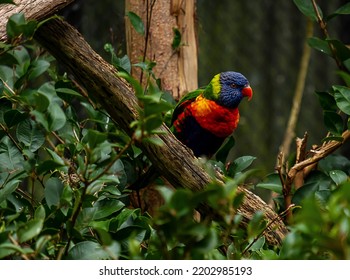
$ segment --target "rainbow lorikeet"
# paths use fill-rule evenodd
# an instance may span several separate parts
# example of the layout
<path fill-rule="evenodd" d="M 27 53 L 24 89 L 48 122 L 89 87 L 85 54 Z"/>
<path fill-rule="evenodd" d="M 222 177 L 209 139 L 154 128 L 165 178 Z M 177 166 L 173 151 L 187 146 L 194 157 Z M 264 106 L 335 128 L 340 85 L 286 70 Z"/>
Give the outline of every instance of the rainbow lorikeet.
<path fill-rule="evenodd" d="M 238 124 L 240 115 L 239 114 L 238 106 L 244 97 L 248 97 L 249 101 L 252 97 L 253 93 L 248 81 L 241 73 L 229 71 L 220 73 L 214 76 L 209 85 L 202 89 L 196 90 L 185 95 L 178 103 L 174 110 L 171 123 L 172 125 L 171 129 L 174 134 L 179 140 L 193 151 L 195 156 L 206 156 L 211 157 L 220 147 L 226 138 L 233 133 Z"/>
<path fill-rule="evenodd" d="M 238 106 L 242 99 L 247 96 L 249 101 L 253 93 L 248 81 L 241 73 L 229 71 L 231 72 L 223 72 L 214 76 L 209 85 L 204 88 L 196 90 L 185 95 L 179 102 L 175 108 L 172 116 L 171 127 L 170 129 L 179 140 L 193 151 L 195 156 L 205 156 L 210 157 L 218 150 L 226 138 L 233 133 L 237 126 L 239 121 L 239 115 Z M 136 182 L 131 185 L 130 189 L 138 190 L 142 188 L 159 176 L 152 165 Z"/>

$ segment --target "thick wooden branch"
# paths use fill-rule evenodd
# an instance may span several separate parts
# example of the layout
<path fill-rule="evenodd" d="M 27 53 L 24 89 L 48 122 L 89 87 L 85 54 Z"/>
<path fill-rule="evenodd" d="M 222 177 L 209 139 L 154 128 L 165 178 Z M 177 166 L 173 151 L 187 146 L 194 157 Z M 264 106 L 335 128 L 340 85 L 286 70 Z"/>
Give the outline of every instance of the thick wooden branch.
<path fill-rule="evenodd" d="M 14 0 L 16 5 L 9 4 L 1 5 L 0 8 L 0 41 L 6 40 L 6 24 L 8 19 L 12 14 L 19 13 L 24 13 L 27 19 L 41 20 L 48 17 L 52 15 L 61 9 L 74 1 L 75 0 Z"/>
<path fill-rule="evenodd" d="M 72 72 L 75 76 L 95 97 L 121 128 L 131 135 L 130 123 L 138 117 L 138 104 L 131 88 L 121 79 L 117 75 L 116 69 L 105 61 L 96 53 L 90 47 L 77 30 L 64 21 L 56 19 L 46 23 L 37 31 L 35 38 L 45 47 L 63 64 Z M 196 191 L 202 190 L 210 181 L 208 174 L 197 164 L 197 160 L 189 150 L 178 141 L 164 124 L 160 129 L 167 133 L 157 136 L 163 142 L 163 146 L 156 146 L 149 143 L 143 143 L 141 148 L 160 172 L 170 183 L 176 187 L 181 186 Z M 256 211 L 264 211 L 268 220 L 275 221 L 273 230 L 268 230 L 264 233 L 268 241 L 273 244 L 279 244 L 287 232 L 286 228 L 274 211 L 257 196 L 242 187 L 241 191 L 245 193 L 245 199 L 239 211 L 246 220 L 250 220 Z M 215 212 L 207 205 L 203 205 L 199 211 L 207 215 L 215 216 Z"/>

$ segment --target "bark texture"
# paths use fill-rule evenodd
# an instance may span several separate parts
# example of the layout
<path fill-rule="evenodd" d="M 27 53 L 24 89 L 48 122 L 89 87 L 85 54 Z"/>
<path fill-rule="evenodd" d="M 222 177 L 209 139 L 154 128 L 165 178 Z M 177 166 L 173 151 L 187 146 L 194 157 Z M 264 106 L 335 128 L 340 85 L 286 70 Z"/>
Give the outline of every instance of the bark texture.
<path fill-rule="evenodd" d="M 41 20 L 48 17 L 52 15 L 61 9 L 74 1 L 75 0 L 13 0 L 17 5 L 5 4 L 0 6 L 0 40 L 2 41 L 6 40 L 6 24 L 8 19 L 12 14 L 17 13 L 24 13 L 26 18 L 29 19 Z"/>
<path fill-rule="evenodd" d="M 127 17 L 126 22 L 127 52 L 133 64 L 143 60 L 155 61 L 156 65 L 153 69 L 155 73 L 161 80 L 163 90 L 170 92 L 176 100 L 186 93 L 198 88 L 197 79 L 198 66 L 197 65 L 197 45 L 195 25 L 195 0 L 184 1 L 180 0 L 166 1 L 157 1 L 151 0 L 147 1 L 131 0 L 126 0 L 126 12 L 133 12 L 140 16 L 145 26 L 145 34 L 141 35 L 135 31 Z M 178 29 L 181 34 L 181 43 L 179 49 L 173 49 L 172 44 L 174 36 L 174 28 Z M 145 82 L 145 80 L 138 68 L 133 69 L 133 76 Z"/>

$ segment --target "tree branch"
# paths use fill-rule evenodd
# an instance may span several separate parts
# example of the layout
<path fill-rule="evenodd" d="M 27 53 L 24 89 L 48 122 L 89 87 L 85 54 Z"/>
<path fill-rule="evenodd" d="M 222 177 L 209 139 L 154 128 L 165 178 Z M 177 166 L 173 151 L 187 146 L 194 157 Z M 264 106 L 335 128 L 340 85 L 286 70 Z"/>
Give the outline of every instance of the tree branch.
<path fill-rule="evenodd" d="M 283 188 L 284 192 L 284 196 L 291 196 L 291 190 L 293 182 L 299 172 L 303 172 L 308 167 L 315 164 L 333 152 L 344 144 L 350 137 L 350 130 L 346 130 L 342 135 L 344 141 L 331 141 L 321 146 L 317 149 L 312 150 L 309 152 L 313 153 L 313 156 L 296 163 L 287 173 Z M 286 207 L 288 207 L 291 202 L 286 203 Z"/>
<path fill-rule="evenodd" d="M 308 166 L 313 164 L 316 163 L 330 154 L 343 145 L 350 137 L 350 130 L 346 130 L 342 135 L 343 139 L 343 141 L 331 141 L 317 149 L 310 151 L 315 154 L 313 156 L 302 161 L 296 164 L 289 170 L 288 174 L 288 178 L 293 178 L 298 171 L 302 170 Z"/>
<path fill-rule="evenodd" d="M 61 9 L 74 1 L 75 0 L 14 0 L 16 5 L 9 4 L 5 4 L 0 6 L 0 41 L 6 41 L 6 26 L 8 18 L 13 14 L 18 13 L 24 13 L 27 19 L 33 19 L 39 21 L 52 15 Z"/>

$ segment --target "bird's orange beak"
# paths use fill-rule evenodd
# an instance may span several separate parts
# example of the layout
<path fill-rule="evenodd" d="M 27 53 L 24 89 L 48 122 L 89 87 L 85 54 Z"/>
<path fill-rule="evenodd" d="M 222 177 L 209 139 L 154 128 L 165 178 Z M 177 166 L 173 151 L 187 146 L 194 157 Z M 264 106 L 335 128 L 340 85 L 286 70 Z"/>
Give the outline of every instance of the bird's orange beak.
<path fill-rule="evenodd" d="M 242 93 L 244 97 L 245 96 L 248 97 L 248 101 L 250 101 L 253 95 L 253 93 L 252 88 L 248 85 L 246 86 L 242 89 Z"/>

